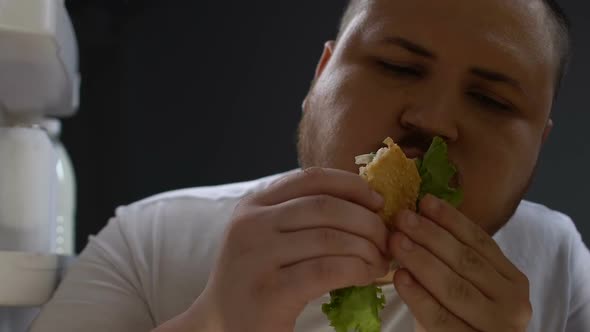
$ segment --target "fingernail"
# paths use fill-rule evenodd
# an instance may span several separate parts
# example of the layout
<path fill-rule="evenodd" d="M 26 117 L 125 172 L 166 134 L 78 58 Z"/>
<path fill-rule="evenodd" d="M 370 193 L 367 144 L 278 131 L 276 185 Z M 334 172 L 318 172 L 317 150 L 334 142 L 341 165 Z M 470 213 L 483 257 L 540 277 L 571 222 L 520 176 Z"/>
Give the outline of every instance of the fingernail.
<path fill-rule="evenodd" d="M 436 210 L 439 204 L 439 203 L 438 199 L 434 196 L 430 194 L 429 194 L 425 197 L 424 201 L 424 205 L 423 208 L 424 208 L 431 211 Z"/>
<path fill-rule="evenodd" d="M 400 278 L 401 279 L 400 281 L 403 285 L 408 286 L 412 286 L 413 282 L 412 278 L 408 273 L 404 273 Z"/>
<path fill-rule="evenodd" d="M 419 220 L 416 214 L 412 212 L 407 212 L 405 218 L 405 222 L 408 227 L 413 228 L 417 226 L 418 226 Z"/>
<path fill-rule="evenodd" d="M 389 263 L 389 271 L 394 271 L 400 268 L 400 264 L 397 261 L 393 260 Z"/>
<path fill-rule="evenodd" d="M 409 251 L 413 249 L 414 248 L 414 244 L 408 237 L 404 235 L 402 238 L 401 243 L 401 248 L 407 251 Z"/>
<path fill-rule="evenodd" d="M 384 199 L 382 195 L 375 191 L 372 191 L 372 199 L 377 203 L 380 205 L 384 204 Z"/>

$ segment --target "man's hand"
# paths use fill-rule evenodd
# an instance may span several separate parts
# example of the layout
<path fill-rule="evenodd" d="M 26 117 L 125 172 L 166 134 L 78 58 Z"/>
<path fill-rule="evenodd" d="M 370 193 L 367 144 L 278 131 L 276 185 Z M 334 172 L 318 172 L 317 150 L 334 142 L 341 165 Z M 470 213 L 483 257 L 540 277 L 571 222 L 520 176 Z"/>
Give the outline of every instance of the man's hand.
<path fill-rule="evenodd" d="M 404 211 L 395 217 L 395 226 L 400 231 L 393 234 L 389 243 L 390 251 L 403 268 L 396 272 L 393 280 L 400 296 L 407 304 L 421 329 L 429 332 L 450 331 L 456 332 L 469 331 L 525 331 L 532 315 L 532 309 L 529 297 L 529 283 L 527 277 L 514 266 L 504 255 L 496 243 L 484 230 L 446 202 L 429 195 L 420 202 L 420 215 L 410 211 Z"/>
<path fill-rule="evenodd" d="M 358 175 L 343 171 L 314 168 L 284 178 L 271 185 L 268 189 L 242 200 L 236 209 L 224 238 L 220 254 L 205 290 L 188 313 L 207 311 L 205 316 L 209 317 L 211 329 L 223 331 L 292 332 L 297 318 L 307 303 L 334 289 L 358 285 L 368 285 L 377 278 L 386 274 L 388 269 L 387 246 L 388 231 L 376 212 L 383 207 L 383 198 L 371 190 L 367 183 Z"/>

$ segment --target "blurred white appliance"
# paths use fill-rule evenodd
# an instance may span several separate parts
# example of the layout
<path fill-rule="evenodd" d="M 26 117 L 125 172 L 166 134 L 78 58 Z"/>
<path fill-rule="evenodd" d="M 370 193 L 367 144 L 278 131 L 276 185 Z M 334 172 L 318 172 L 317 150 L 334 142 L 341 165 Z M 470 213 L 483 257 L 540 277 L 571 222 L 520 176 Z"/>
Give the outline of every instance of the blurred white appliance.
<path fill-rule="evenodd" d="M 47 301 L 57 284 L 65 259 L 73 254 L 75 191 L 75 179 L 72 166 L 66 151 L 59 141 L 60 123 L 58 119 L 73 115 L 77 111 L 80 80 L 78 69 L 78 52 L 74 31 L 63 0 L 0 0 L 0 332 L 16 332 L 25 331 L 38 306 Z"/>

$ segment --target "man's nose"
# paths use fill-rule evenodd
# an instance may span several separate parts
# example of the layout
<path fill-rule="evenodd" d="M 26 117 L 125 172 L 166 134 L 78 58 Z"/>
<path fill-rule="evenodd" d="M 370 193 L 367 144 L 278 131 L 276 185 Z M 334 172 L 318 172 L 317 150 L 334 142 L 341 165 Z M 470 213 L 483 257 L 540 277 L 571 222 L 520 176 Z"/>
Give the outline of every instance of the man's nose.
<path fill-rule="evenodd" d="M 448 141 L 453 141 L 457 139 L 458 135 L 458 116 L 459 106 L 456 98 L 449 87 L 439 87 L 435 88 L 429 93 L 424 93 L 415 96 L 413 101 L 409 102 L 400 117 L 401 126 L 406 129 L 419 131 L 430 136 L 439 136 Z"/>

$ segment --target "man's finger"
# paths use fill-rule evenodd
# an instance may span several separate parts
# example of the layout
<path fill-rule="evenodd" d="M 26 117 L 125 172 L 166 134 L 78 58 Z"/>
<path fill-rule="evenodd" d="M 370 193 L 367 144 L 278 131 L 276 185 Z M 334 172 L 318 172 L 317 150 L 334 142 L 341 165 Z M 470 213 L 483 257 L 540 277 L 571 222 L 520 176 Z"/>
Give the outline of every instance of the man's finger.
<path fill-rule="evenodd" d="M 283 234 L 279 239 L 280 243 L 277 246 L 277 251 L 275 254 L 280 261 L 281 267 L 285 267 L 291 265 L 304 261 L 325 256 L 356 256 L 375 268 L 383 270 L 383 275 L 387 274 L 388 265 L 388 261 L 380 250 L 371 242 L 361 237 L 345 232 L 329 228 L 314 228 L 305 230 Z"/>
<path fill-rule="evenodd" d="M 398 293 L 402 299 L 407 305 L 415 318 L 426 331 L 431 332 L 441 332 L 445 331 L 462 332 L 471 332 L 476 331 L 449 311 L 443 306 L 423 287 L 414 279 L 408 271 L 404 269 L 396 270 L 394 277 L 394 284 Z"/>
<path fill-rule="evenodd" d="M 279 211 L 283 215 L 288 215 L 293 218 L 277 218 L 277 222 L 276 226 L 279 232 L 284 233 L 296 232 L 313 228 L 331 228 L 353 234 L 362 237 L 375 244 L 383 254 L 387 254 L 387 240 L 390 233 L 379 216 L 374 212 L 354 203 L 331 196 L 323 195 L 300 197 L 280 204 L 275 207 L 271 207 L 271 211 Z"/>
<path fill-rule="evenodd" d="M 408 210 L 400 213 L 394 218 L 394 226 L 405 234 L 412 240 L 425 248 L 441 260 L 453 270 L 461 276 L 470 282 L 489 298 L 494 299 L 502 296 L 504 291 L 510 287 L 510 281 L 503 276 L 483 257 L 478 252 L 461 242 L 446 230 L 431 220 Z"/>
<path fill-rule="evenodd" d="M 314 195 L 326 195 L 333 196 L 356 203 L 373 211 L 377 211 L 383 207 L 383 198 L 369 187 L 368 183 L 357 174 L 341 170 L 313 167 L 288 175 L 272 184 L 265 190 L 253 196 L 254 201 L 264 205 L 275 205 L 299 197 Z"/>
<path fill-rule="evenodd" d="M 487 232 L 478 225 L 468 219 L 456 209 L 446 202 L 431 195 L 426 195 L 421 201 L 419 207 L 421 214 L 435 222 L 448 231 L 456 238 L 467 246 L 474 249 L 480 255 L 489 261 L 499 273 L 509 280 L 519 280 L 523 275 L 503 253 L 497 244 Z"/>
<path fill-rule="evenodd" d="M 395 233 L 390 243 L 393 256 L 399 264 L 405 268 L 440 304 L 472 326 L 478 328 L 495 326 L 496 322 L 494 315 L 489 315 L 494 311 L 493 303 L 471 283 L 458 275 L 439 259 L 423 247 L 410 240 L 404 233 Z"/>
<path fill-rule="evenodd" d="M 281 269 L 277 283 L 281 287 L 293 298 L 300 298 L 315 299 L 335 289 L 356 286 L 365 286 L 371 284 L 383 271 L 376 269 L 359 258 L 352 256 L 326 256 L 308 260 Z"/>

